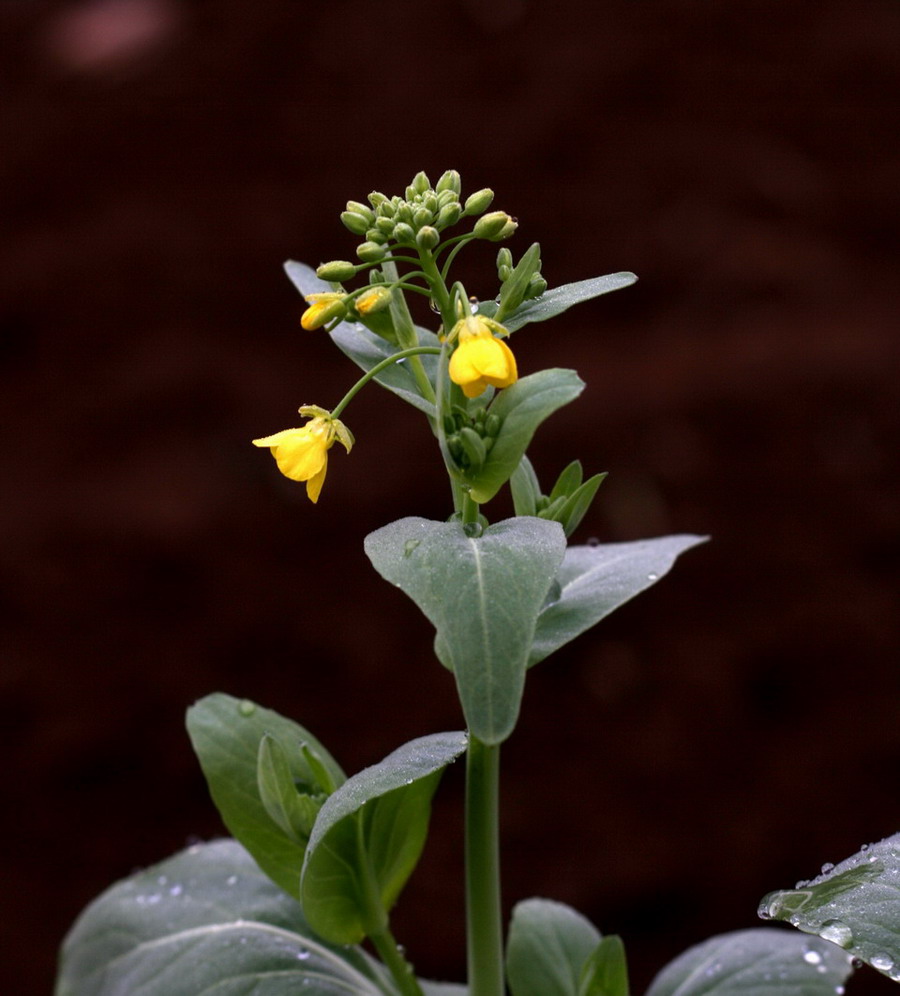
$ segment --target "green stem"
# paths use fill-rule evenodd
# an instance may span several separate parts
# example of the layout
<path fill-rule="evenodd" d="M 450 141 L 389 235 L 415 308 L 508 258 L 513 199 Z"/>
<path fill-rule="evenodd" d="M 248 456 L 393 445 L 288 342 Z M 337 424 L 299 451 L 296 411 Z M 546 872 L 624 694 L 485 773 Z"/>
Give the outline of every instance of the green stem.
<path fill-rule="evenodd" d="M 470 735 L 467 757 L 466 807 L 466 899 L 469 996 L 504 996 L 504 979 L 500 889 L 498 812 L 499 776 L 499 745 L 488 745 Z"/>
<path fill-rule="evenodd" d="M 450 295 L 445 282 L 430 251 L 420 249 L 420 265 L 432 290 L 434 299 L 440 311 L 445 335 L 449 333 L 455 323 L 456 318 L 453 312 Z"/>
<path fill-rule="evenodd" d="M 380 931 L 371 933 L 369 936 L 381 959 L 390 972 L 403 996 L 423 996 L 422 991 L 411 965 L 407 962 L 389 929 L 385 928 Z"/>
<path fill-rule="evenodd" d="M 336 419 L 362 387 L 390 365 L 408 357 L 418 358 L 420 354 L 440 354 L 442 350 L 438 347 L 420 346 L 402 350 L 379 362 L 354 384 L 332 411 L 331 416 Z M 426 375 L 426 381 L 431 397 L 427 400 L 433 400 L 434 396 Z M 419 366 L 424 376 L 424 369 L 419 361 Z"/>

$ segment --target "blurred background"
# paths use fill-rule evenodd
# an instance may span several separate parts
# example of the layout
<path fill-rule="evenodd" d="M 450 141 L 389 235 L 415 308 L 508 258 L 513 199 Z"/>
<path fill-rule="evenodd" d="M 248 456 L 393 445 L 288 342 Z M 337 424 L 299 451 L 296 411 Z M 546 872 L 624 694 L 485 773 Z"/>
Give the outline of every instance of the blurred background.
<path fill-rule="evenodd" d="M 637 271 L 640 283 L 515 336 L 520 372 L 570 365 L 589 383 L 584 395 L 541 428 L 531 455 L 549 481 L 573 458 L 611 474 L 575 540 L 621 541 L 673 532 L 711 533 L 713 542 L 684 556 L 668 579 L 530 674 L 520 729 L 504 749 L 505 901 L 545 895 L 582 908 L 604 932 L 624 935 L 637 993 L 669 958 L 714 933 L 755 925 L 758 898 L 899 829 L 898 555 L 898 120 L 900 9 L 894 0 L 657 0 L 540 4 L 531 0 L 337 0 L 323 5 L 294 0 L 3 0 L 0 10 L 0 341 L 3 468 L 1 729 L 5 782 L 3 988 L 19 996 L 49 993 L 59 941 L 81 908 L 112 881 L 221 829 L 183 730 L 184 708 L 213 689 L 253 698 L 306 724 L 350 771 L 375 761 L 408 738 L 461 724 L 449 677 L 432 658 L 430 629 L 410 603 L 378 578 L 361 551 L 364 535 L 397 516 L 450 514 L 449 495 L 425 421 L 392 396 L 370 388 L 346 412 L 358 443 L 350 458 L 336 448 L 317 508 L 249 440 L 295 424 L 298 404 L 335 405 L 356 373 L 325 337 L 298 328 L 303 302 L 282 273 L 282 261 L 351 258 L 357 240 L 337 220 L 346 200 L 402 191 L 416 171 L 460 170 L 465 193 L 491 185 L 497 207 L 519 218 L 514 255 L 539 240 L 550 286 L 620 269 Z M 432 841 L 395 915 L 396 930 L 421 974 L 462 978 L 461 771 L 451 770 L 436 801 Z M 480 244 L 463 257 L 470 293 L 492 296 L 496 245 Z M 850 992 L 890 985 L 868 969 Z M 510 512 L 503 497 L 486 509 L 495 520 Z"/>

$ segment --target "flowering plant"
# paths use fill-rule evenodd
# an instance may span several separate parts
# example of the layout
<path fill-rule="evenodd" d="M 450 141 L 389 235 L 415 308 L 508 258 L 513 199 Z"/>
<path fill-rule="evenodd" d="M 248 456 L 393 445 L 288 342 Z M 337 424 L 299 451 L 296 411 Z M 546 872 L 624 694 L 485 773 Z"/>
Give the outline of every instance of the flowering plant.
<path fill-rule="evenodd" d="M 573 370 L 553 368 L 521 375 L 509 340 L 513 333 L 636 280 L 631 273 L 618 273 L 549 289 L 541 271 L 540 247 L 534 243 L 516 262 L 508 247 L 498 250 L 496 298 L 478 303 L 449 275 L 459 253 L 473 240 L 504 241 L 518 226 L 506 211 L 488 211 L 494 194 L 485 188 L 463 199 L 459 174 L 450 170 L 434 185 L 420 172 L 400 197 L 371 193 L 367 203 L 350 201 L 340 219 L 362 241 L 356 263 L 337 259 L 313 269 L 289 261 L 286 272 L 307 301 L 302 327 L 324 332 L 364 373 L 333 409 L 302 405 L 304 424 L 255 439 L 253 444 L 270 450 L 281 473 L 304 484 L 310 501 L 318 502 L 326 478 L 329 451 L 337 441 L 350 453 L 354 438 L 341 417 L 357 392 L 373 380 L 423 413 L 449 481 L 453 509 L 445 522 L 407 516 L 367 536 L 364 548 L 376 571 L 411 597 L 435 628 L 434 655 L 454 676 L 466 729 L 421 736 L 351 777 L 307 728 L 251 701 L 214 693 L 188 709 L 188 733 L 231 839 L 197 845 L 114 886 L 86 909 L 65 940 L 56 996 L 294 996 L 298 993 L 365 996 L 501 996 L 507 985 L 513 996 L 629 996 L 624 946 L 617 935 L 603 936 L 583 915 L 556 901 L 530 898 L 515 905 L 507 932 L 501 920 L 498 808 L 500 746 L 516 727 L 527 671 L 663 576 L 702 536 L 682 535 L 607 545 L 569 545 L 568 540 L 589 510 L 605 475 L 584 476 L 580 461 L 569 463 L 549 489 L 542 486 L 526 450 L 543 420 L 579 396 L 584 384 Z M 762 916 L 788 920 L 804 934 L 761 928 L 721 935 L 690 949 L 659 973 L 647 996 L 694 996 L 763 991 L 779 996 L 835 996 L 852 971 L 851 955 L 897 979 L 900 957 L 900 834 L 763 901 Z M 425 845 L 432 798 L 444 769 L 466 757 L 465 863 L 468 978 L 466 985 L 419 980 L 393 935 L 389 916 Z M 415 294 L 427 298 L 441 322 L 436 332 L 416 325 L 407 303 Z M 484 508 L 507 485 L 516 515 L 490 524 Z"/>

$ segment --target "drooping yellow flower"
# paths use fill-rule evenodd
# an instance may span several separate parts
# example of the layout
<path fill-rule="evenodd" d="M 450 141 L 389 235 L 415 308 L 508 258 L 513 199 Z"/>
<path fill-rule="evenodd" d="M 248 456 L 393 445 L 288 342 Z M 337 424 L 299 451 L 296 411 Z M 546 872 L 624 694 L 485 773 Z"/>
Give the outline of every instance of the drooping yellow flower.
<path fill-rule="evenodd" d="M 326 414 L 314 417 L 303 427 L 283 430 L 272 435 L 253 440 L 253 445 L 270 449 L 282 474 L 295 481 L 306 482 L 307 495 L 312 502 L 316 503 L 326 476 L 328 451 L 337 439 L 349 453 L 353 443 L 353 437 L 340 420 L 330 418 Z M 324 411 L 320 409 L 300 408 L 301 414 L 311 414 Z"/>
<path fill-rule="evenodd" d="M 458 338 L 458 344 L 450 359 L 449 374 L 451 380 L 461 386 L 466 397 L 473 398 L 479 395 L 489 386 L 504 388 L 516 382 L 518 378 L 515 356 L 505 342 L 495 336 L 494 331 L 504 336 L 508 332 L 499 324 L 482 316 L 471 315 L 459 321 L 450 336 Z"/>
<path fill-rule="evenodd" d="M 309 306 L 301 317 L 301 324 L 304 329 L 310 331 L 320 328 L 335 318 L 343 317 L 346 313 L 346 306 L 343 302 L 347 294 L 340 292 L 324 292 L 306 295 L 305 299 Z"/>

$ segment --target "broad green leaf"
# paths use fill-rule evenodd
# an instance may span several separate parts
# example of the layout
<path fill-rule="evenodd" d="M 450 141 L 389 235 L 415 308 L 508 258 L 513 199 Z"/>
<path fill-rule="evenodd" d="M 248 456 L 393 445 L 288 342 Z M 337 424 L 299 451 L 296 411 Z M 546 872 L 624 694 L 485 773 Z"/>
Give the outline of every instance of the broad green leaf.
<path fill-rule="evenodd" d="M 690 535 L 677 535 L 655 539 L 613 544 L 574 546 L 568 548 L 556 579 L 560 593 L 544 607 L 537 620 L 530 664 L 535 664 L 595 624 L 614 610 L 653 584 L 668 572 L 679 554 L 704 541 L 705 537 Z"/>
<path fill-rule="evenodd" d="M 510 332 L 515 331 L 529 323 L 543 321 L 562 313 L 577 304 L 628 286 L 636 282 L 637 278 L 635 274 L 628 272 L 620 272 L 567 284 L 548 290 L 538 298 L 525 302 L 502 322 Z"/>
<path fill-rule="evenodd" d="M 442 663 L 454 672 L 469 731 L 487 744 L 498 744 L 507 737 L 515 726 L 524 685 L 524 674 L 532 644 L 535 623 L 565 552 L 565 537 L 560 524 L 525 516 L 490 525 L 479 537 L 469 537 L 461 525 L 410 517 L 390 524 L 366 537 L 365 549 L 377 572 L 411 597 L 436 628 L 435 651 Z"/>
<path fill-rule="evenodd" d="M 783 920 L 807 933 L 815 934 L 844 948 L 852 956 L 870 965 L 896 981 L 900 981 L 900 833 L 880 842 L 864 847 L 861 851 L 835 866 L 824 868 L 822 874 L 810 881 L 798 883 L 794 889 L 770 893 L 762 901 L 759 912 L 765 918 Z"/>
<path fill-rule="evenodd" d="M 468 741 L 465 732 L 434 734 L 405 744 L 383 760 L 351 777 L 324 802 L 308 845 L 301 886 L 303 908 L 310 923 L 320 935 L 337 944 L 357 944 L 393 904 L 420 857 L 427 833 L 431 799 L 444 768 L 464 752 Z"/>
<path fill-rule="evenodd" d="M 400 350 L 394 346 L 358 322 L 344 321 L 331 331 L 330 335 L 335 344 L 355 363 L 365 372 Z M 434 415 L 435 408 L 433 403 L 421 397 L 420 390 L 409 366 L 409 360 L 403 360 L 389 367 L 374 378 L 377 382 L 409 403 L 429 415 Z M 287 261 L 284 265 L 286 273 L 302 295 L 331 291 L 331 285 L 319 279 L 311 267 L 295 261 Z M 420 359 L 433 386 L 436 380 L 437 355 L 422 355 Z M 425 329 L 417 327 L 419 344 L 425 346 L 440 346 L 436 335 Z"/>
<path fill-rule="evenodd" d="M 540 371 L 523 378 L 498 394 L 489 409 L 491 414 L 499 416 L 502 421 L 500 430 L 484 464 L 476 474 L 466 478 L 472 498 L 481 504 L 491 499 L 516 470 L 538 426 L 551 414 L 577 397 L 585 386 L 575 371 L 553 368 Z"/>
<path fill-rule="evenodd" d="M 610 935 L 603 938 L 589 957 L 582 970 L 579 982 L 578 996 L 628 996 L 629 988 L 627 966 L 624 945 L 620 937 L 616 935 Z"/>
<path fill-rule="evenodd" d="M 653 981 L 645 996 L 834 996 L 843 992 L 843 984 L 852 972 L 851 960 L 848 955 L 832 944 L 817 940 L 811 942 L 797 934 L 773 929 L 757 928 L 717 936 L 689 949 L 664 968 Z"/>
<path fill-rule="evenodd" d="M 507 977 L 512 996 L 579 996 L 579 982 L 583 968 L 600 941 L 600 934 L 587 919 L 570 907 L 558 902 L 535 898 L 518 903 L 512 913 L 507 948 Z"/>
<path fill-rule="evenodd" d="M 234 840 L 222 840 L 192 847 L 111 887 L 81 914 L 63 944 L 60 972 L 54 996 L 192 996 L 214 992 L 218 996 L 294 996 L 299 992 L 313 996 L 385 996 L 383 969 L 360 949 L 334 948 L 315 936 L 304 919 L 299 904 L 265 877 L 249 854 Z"/>
<path fill-rule="evenodd" d="M 288 834 L 270 814 L 262 800 L 258 784 L 258 760 L 261 740 L 268 734 L 278 743 L 301 790 L 316 792 L 320 789 L 315 773 L 304 755 L 304 744 L 319 757 L 337 786 L 345 780 L 345 775 L 326 749 L 302 726 L 254 703 L 217 692 L 197 702 L 187 712 L 187 728 L 214 801 L 227 828 L 251 853 L 263 871 L 292 896 L 299 898 L 299 883 L 305 847 L 296 837 Z"/>

